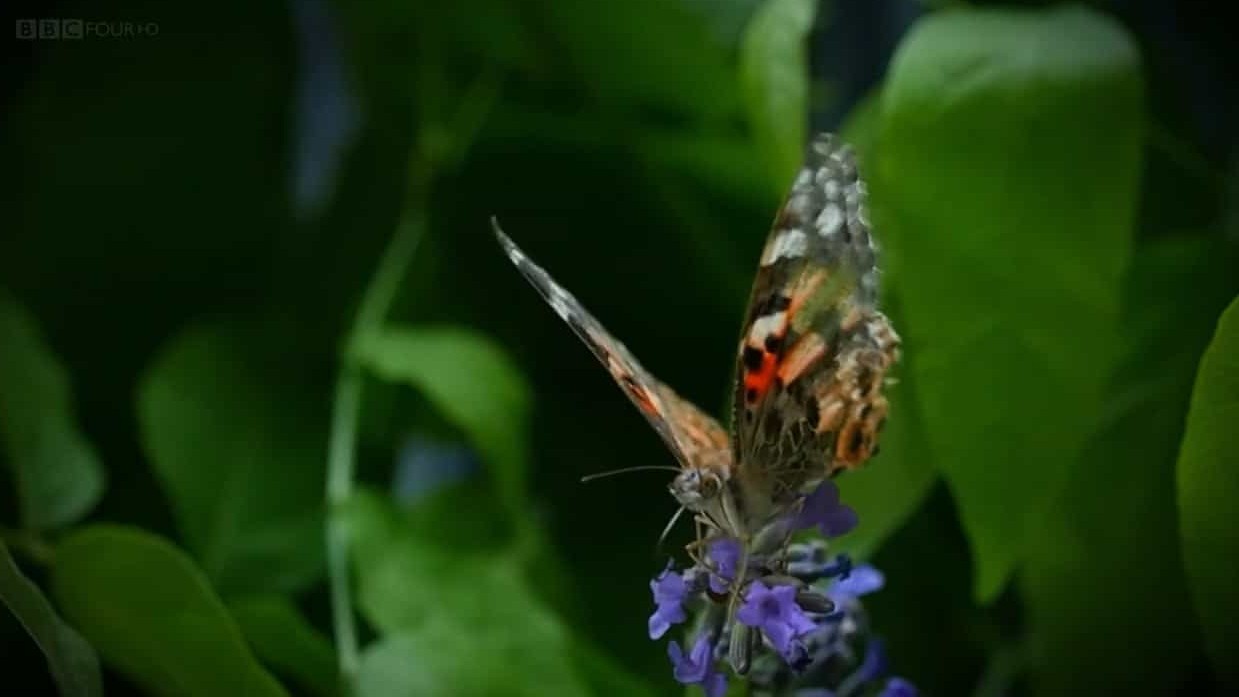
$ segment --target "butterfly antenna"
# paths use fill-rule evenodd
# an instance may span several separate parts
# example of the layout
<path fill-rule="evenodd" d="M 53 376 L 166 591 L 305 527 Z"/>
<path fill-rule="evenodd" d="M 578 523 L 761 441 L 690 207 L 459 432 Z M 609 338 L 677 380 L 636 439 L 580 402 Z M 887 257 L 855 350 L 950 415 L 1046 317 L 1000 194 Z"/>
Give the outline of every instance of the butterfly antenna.
<path fill-rule="evenodd" d="M 668 466 L 648 465 L 636 466 L 587 475 L 581 478 L 582 483 L 618 474 L 637 471 L 652 470 L 666 470 L 679 472 L 680 468 Z"/>
<path fill-rule="evenodd" d="M 680 506 L 670 519 L 662 531 L 657 541 L 655 549 L 655 556 L 661 555 L 662 547 L 666 539 L 686 509 L 684 506 Z"/>

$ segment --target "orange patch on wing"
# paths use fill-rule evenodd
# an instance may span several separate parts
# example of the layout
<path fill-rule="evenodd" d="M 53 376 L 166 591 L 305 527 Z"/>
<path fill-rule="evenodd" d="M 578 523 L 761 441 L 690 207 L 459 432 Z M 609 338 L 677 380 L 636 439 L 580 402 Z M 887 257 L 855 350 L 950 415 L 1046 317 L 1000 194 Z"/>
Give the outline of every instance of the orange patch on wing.
<path fill-rule="evenodd" d="M 810 333 L 803 336 L 793 345 L 777 368 L 777 377 L 786 385 L 791 384 L 826 353 L 826 343 L 818 333 Z"/>
<path fill-rule="evenodd" d="M 661 408 L 650 394 L 613 356 L 609 356 L 607 366 L 609 372 L 628 394 L 640 410 L 650 416 L 661 418 L 663 413 Z"/>
<path fill-rule="evenodd" d="M 849 420 L 837 437 L 835 457 L 837 462 L 848 468 L 854 467 L 868 459 L 870 452 L 870 437 L 865 431 L 863 422 L 859 420 Z"/>
<path fill-rule="evenodd" d="M 640 410 L 651 416 L 657 417 L 661 417 L 662 413 L 658 406 L 652 401 L 648 393 L 641 387 L 634 385 L 628 386 L 628 392 L 633 398 L 636 404 Z"/>
<path fill-rule="evenodd" d="M 689 421 L 682 421 L 678 424 L 681 431 L 685 432 L 690 441 L 700 444 L 708 444 L 712 442 L 710 435 L 706 431 L 696 424 Z"/>
<path fill-rule="evenodd" d="M 756 370 L 745 369 L 744 381 L 746 400 L 750 402 L 754 402 L 761 398 L 771 387 L 776 376 L 777 370 L 777 355 L 764 351 L 760 367 Z"/>

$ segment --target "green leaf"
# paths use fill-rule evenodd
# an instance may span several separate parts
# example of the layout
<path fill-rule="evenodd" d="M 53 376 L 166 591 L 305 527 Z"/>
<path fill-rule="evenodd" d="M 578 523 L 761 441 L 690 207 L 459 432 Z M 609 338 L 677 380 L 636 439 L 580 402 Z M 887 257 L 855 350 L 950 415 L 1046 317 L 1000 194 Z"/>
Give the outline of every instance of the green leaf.
<path fill-rule="evenodd" d="M 142 378 L 138 398 L 138 414 L 142 440 L 156 474 L 167 493 L 188 546 L 224 595 L 305 588 L 321 574 L 323 562 L 323 471 L 327 399 L 310 372 L 299 369 L 295 347 L 283 347 L 272 332 L 254 325 L 213 323 L 191 327 L 171 340 Z"/>
<path fill-rule="evenodd" d="M 729 52 L 722 42 L 714 37 L 704 17 L 691 9 L 686 3 L 660 0 L 629 0 L 621 3 L 583 3 L 557 2 L 540 4 L 537 9 L 541 37 L 553 37 L 554 49 L 571 65 L 574 75 L 599 103 L 627 110 L 650 107 L 698 122 L 722 123 L 738 110 Z"/>
<path fill-rule="evenodd" d="M 1124 309 L 1123 356 L 1109 382 L 1106 402 L 1083 454 L 1072 466 L 1060 495 L 1043 517 L 1020 575 L 1030 629 L 1028 643 L 1039 695 L 1122 693 L 1172 694 L 1183 689 L 1200 649 L 1191 617 L 1190 599 L 1182 570 L 1174 487 L 1174 467 L 1198 357 L 1208 342 L 1217 315 L 1234 292 L 1233 262 L 1220 246 L 1194 239 L 1166 239 L 1139 248 L 1129 275 Z M 1150 598 L 1156 598 L 1157 611 L 1149 612 Z M 1138 521 L 1139 534 L 1132 534 L 1133 521 Z"/>
<path fill-rule="evenodd" d="M 504 351 L 486 337 L 465 329 L 450 327 L 411 327 L 395 326 L 359 336 L 352 347 L 352 357 L 382 379 L 406 384 L 418 390 L 443 414 L 460 428 L 482 455 L 508 511 L 521 521 L 525 492 L 527 435 L 530 390 L 522 374 Z"/>
<path fill-rule="evenodd" d="M 286 695 L 285 691 L 255 660 L 229 613 L 191 559 L 164 539 L 135 528 L 98 524 L 70 534 L 58 545 L 52 579 L 53 594 L 63 612 L 98 649 L 108 663 L 151 694 L 180 697 L 238 695 L 258 697 Z"/>
<path fill-rule="evenodd" d="M 809 69 L 806 39 L 814 19 L 817 0 L 767 0 L 753 16 L 743 38 L 740 59 L 740 82 L 754 136 L 766 156 L 770 181 L 779 196 L 783 194 L 791 177 L 801 162 L 807 138 Z"/>
<path fill-rule="evenodd" d="M 684 4 L 694 9 L 697 14 L 701 16 L 711 29 L 714 35 L 728 47 L 737 47 L 742 39 L 744 31 L 754 12 L 762 4 L 762 0 L 683 0 Z"/>
<path fill-rule="evenodd" d="M 74 424 L 69 381 L 64 368 L 52 354 L 30 314 L 7 292 L 0 290 L 0 376 L 0 434 L 15 481 L 22 525 L 34 529 L 49 529 L 73 523 L 87 514 L 103 495 L 104 471 L 93 449 Z"/>
<path fill-rule="evenodd" d="M 1235 579 L 1239 577 L 1239 529 L 1234 522 L 1235 502 L 1239 499 L 1239 428 L 1239 313 L 1239 299 L 1234 300 L 1219 319 L 1215 334 L 1199 365 L 1177 467 L 1178 501 L 1184 559 L 1190 590 L 1208 651 L 1220 675 L 1230 684 L 1239 687 L 1239 671 L 1233 658 L 1239 654 L 1239 626 L 1234 621 L 1239 615 L 1239 596 L 1235 592 Z"/>
<path fill-rule="evenodd" d="M 340 512 L 354 540 L 359 606 L 364 616 L 385 638 L 363 654 L 358 683 L 360 695 L 442 694 L 448 685 L 453 695 L 510 694 L 588 694 L 572 658 L 573 642 L 557 617 L 536 598 L 525 577 L 519 557 L 510 553 L 483 554 L 452 552 L 426 542 L 428 531 L 414 529 L 390 504 L 373 495 L 358 494 Z"/>
<path fill-rule="evenodd" d="M 252 596 L 229 603 L 231 613 L 259 659 L 278 674 L 295 680 L 310 693 L 322 697 L 331 697 L 339 693 L 339 686 L 335 653 L 329 639 L 307 622 L 297 609 L 288 599 L 278 596 Z"/>
<path fill-rule="evenodd" d="M 918 351 L 913 367 L 930 449 L 957 501 L 975 560 L 974 594 L 984 602 L 996 596 L 1023 555 L 1031 525 L 1045 507 L 1088 434 L 1115 347 L 1121 278 L 1129 253 L 1136 202 L 1141 146 L 1142 88 L 1135 46 L 1118 25 L 1090 11 L 1077 8 L 1040 11 L 966 10 L 931 16 L 913 29 L 896 54 L 882 96 L 882 119 L 870 168 L 872 199 L 881 202 L 880 236 L 904 314 L 899 330 Z"/>
<path fill-rule="evenodd" d="M 430 620 L 415 631 L 393 633 L 367 648 L 362 655 L 358 680 L 357 697 L 384 697 L 450 694 L 456 697 L 483 697 L 500 694 L 516 697 L 546 695 L 591 695 L 573 673 L 567 671 L 563 655 L 549 654 L 541 636 L 547 628 L 536 623 L 528 627 L 529 635 L 519 627 L 499 627 L 487 623 L 467 628 L 450 621 Z"/>
<path fill-rule="evenodd" d="M 751 165 L 762 155 L 752 140 L 740 134 L 662 129 L 647 127 L 637 134 L 633 146 L 647 164 L 648 170 L 657 173 L 673 173 L 677 176 L 701 185 L 725 200 L 740 201 L 755 208 L 765 208 L 769 202 L 768 177 L 766 172 Z"/>
<path fill-rule="evenodd" d="M 34 640 L 47 659 L 50 671 L 61 695 L 65 697 L 90 697 L 102 695 L 102 681 L 98 659 L 93 649 L 82 636 L 59 617 L 39 587 L 23 574 L 16 564 L 6 545 L 0 540 L 0 598 Z"/>
<path fill-rule="evenodd" d="M 514 560 L 497 553 L 462 553 L 441 547 L 433 542 L 434 531 L 417 528 L 387 501 L 372 493 L 363 492 L 355 495 L 339 510 L 353 542 L 359 584 L 357 591 L 359 606 L 369 622 L 382 632 L 392 632 L 414 627 L 437 613 L 448 613 L 464 622 L 508 619 L 491 613 L 486 605 L 492 593 L 496 603 L 509 592 L 520 594 L 523 589 L 522 571 Z"/>

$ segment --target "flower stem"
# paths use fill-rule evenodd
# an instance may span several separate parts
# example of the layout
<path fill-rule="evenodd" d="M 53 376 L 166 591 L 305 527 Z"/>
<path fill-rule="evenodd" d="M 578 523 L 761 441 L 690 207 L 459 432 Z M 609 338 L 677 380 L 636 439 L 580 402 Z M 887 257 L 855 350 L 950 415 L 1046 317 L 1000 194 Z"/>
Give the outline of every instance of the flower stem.
<path fill-rule="evenodd" d="M 329 512 L 326 529 L 326 549 L 335 641 L 340 678 L 344 694 L 352 694 L 358 669 L 359 657 L 356 623 L 351 601 L 349 569 L 349 532 L 337 513 L 338 508 L 351 496 L 356 466 L 356 437 L 360 411 L 363 374 L 359 365 L 351 358 L 349 350 L 358 336 L 381 327 L 425 228 L 424 192 L 417 192 L 383 253 L 363 296 L 352 326 L 345 341 L 341 367 L 336 381 L 328 449 L 326 496 Z"/>

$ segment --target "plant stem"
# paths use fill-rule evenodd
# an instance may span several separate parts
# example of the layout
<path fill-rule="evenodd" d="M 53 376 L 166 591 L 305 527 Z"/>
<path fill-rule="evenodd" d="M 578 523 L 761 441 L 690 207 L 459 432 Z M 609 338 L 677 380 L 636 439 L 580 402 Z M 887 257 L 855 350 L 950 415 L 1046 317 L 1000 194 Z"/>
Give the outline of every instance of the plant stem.
<path fill-rule="evenodd" d="M 365 292 L 344 345 L 343 361 L 336 383 L 328 451 L 326 496 L 328 505 L 326 533 L 326 550 L 335 640 L 341 684 L 345 694 L 352 694 L 358 669 L 359 655 L 355 618 L 351 601 L 349 566 L 349 531 L 337 513 L 338 509 L 352 494 L 356 463 L 356 438 L 360 411 L 363 374 L 360 367 L 351 359 L 350 350 L 357 337 L 381 327 L 425 228 L 425 197 L 417 192 L 383 253 Z"/>

